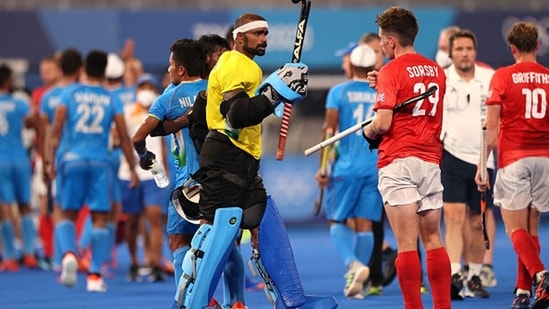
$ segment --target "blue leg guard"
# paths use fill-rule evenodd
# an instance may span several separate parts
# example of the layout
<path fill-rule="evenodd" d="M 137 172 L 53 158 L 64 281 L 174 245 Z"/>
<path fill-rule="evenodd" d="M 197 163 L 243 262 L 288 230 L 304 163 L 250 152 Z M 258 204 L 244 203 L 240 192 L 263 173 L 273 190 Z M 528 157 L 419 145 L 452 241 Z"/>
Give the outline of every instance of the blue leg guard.
<path fill-rule="evenodd" d="M 183 261 L 183 273 L 178 286 L 175 299 L 179 308 L 191 309 L 195 309 L 207 307 L 214 293 L 231 251 L 234 245 L 234 242 L 239 229 L 242 217 L 242 209 L 235 207 L 223 208 L 216 210 L 213 225 L 207 224 L 203 224 L 195 234 L 191 242 L 191 248 L 187 253 Z"/>
<path fill-rule="evenodd" d="M 332 309 L 337 308 L 338 304 L 333 296 L 306 296 L 303 289 L 295 263 L 291 246 L 287 234 L 286 229 L 275 204 L 269 195 L 267 202 L 267 207 L 259 227 L 259 231 L 258 242 L 259 250 L 253 248 L 252 260 L 257 270 L 265 282 L 265 289 L 267 296 L 276 309 L 282 309 L 291 308 L 310 309 Z"/>

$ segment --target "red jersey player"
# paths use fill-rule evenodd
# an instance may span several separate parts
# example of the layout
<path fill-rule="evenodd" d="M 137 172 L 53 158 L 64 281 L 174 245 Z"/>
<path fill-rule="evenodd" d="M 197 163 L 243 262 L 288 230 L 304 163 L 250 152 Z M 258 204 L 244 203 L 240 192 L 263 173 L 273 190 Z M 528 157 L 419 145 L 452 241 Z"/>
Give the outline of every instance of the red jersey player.
<path fill-rule="evenodd" d="M 442 125 L 442 104 L 445 91 L 446 78 L 442 68 L 433 61 L 415 52 L 414 41 L 418 31 L 417 19 L 411 11 L 398 7 L 391 7 L 377 17 L 382 48 L 385 55 L 391 61 L 384 66 L 379 73 L 375 72 L 369 76 L 370 85 L 377 89 L 376 116 L 372 123 L 364 128 L 364 134 L 373 147 L 379 146 L 379 188 L 382 195 L 387 215 L 398 245 L 398 256 L 395 262 L 399 284 L 403 294 L 405 308 L 423 308 L 420 291 L 421 277 L 421 265 L 417 250 L 417 240 L 420 236 L 426 251 L 427 274 L 432 291 L 434 308 L 451 308 L 450 293 L 450 261 L 441 239 L 440 226 L 443 188 L 441 182 L 440 167 L 442 152 L 442 145 L 439 139 Z M 426 91 L 431 86 L 437 86 L 438 90 L 430 96 L 393 114 L 393 109 L 397 104 Z"/>
<path fill-rule="evenodd" d="M 498 69 L 491 80 L 487 102 L 487 113 L 485 124 L 487 131 L 487 154 L 498 148 L 498 172 L 494 187 L 494 205 L 500 206 L 503 221 L 518 256 L 518 272 L 516 286 L 516 297 L 513 303 L 513 308 L 545 308 L 549 307 L 549 277 L 539 254 L 541 249 L 538 234 L 540 213 L 549 211 L 549 129 L 549 118 L 547 114 L 547 102 L 549 91 L 549 69 L 536 62 L 536 55 L 539 45 L 538 29 L 534 23 L 518 22 L 508 32 L 507 39 L 510 51 L 515 60 L 515 64 Z M 480 171 L 477 171 L 476 180 L 480 191 L 486 190 L 489 185 L 488 180 L 480 181 Z M 532 282 L 537 286 L 534 300 L 528 307 Z"/>

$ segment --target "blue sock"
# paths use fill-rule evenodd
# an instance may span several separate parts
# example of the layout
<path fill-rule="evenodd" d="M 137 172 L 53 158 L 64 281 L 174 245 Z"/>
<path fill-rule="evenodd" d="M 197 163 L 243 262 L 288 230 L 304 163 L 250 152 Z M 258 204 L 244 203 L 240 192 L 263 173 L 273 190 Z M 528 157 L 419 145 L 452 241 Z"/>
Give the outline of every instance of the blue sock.
<path fill-rule="evenodd" d="M 107 259 L 110 254 L 111 250 L 108 246 L 109 240 L 109 233 L 107 228 L 92 227 L 91 252 L 91 260 L 90 264 L 89 273 L 93 273 L 100 274 L 102 265 Z"/>
<path fill-rule="evenodd" d="M 93 226 L 91 217 L 91 213 L 90 215 L 88 215 L 85 221 L 83 226 L 78 244 L 79 248 L 82 250 L 86 250 L 90 246 L 92 239 L 92 230 Z"/>
<path fill-rule="evenodd" d="M 3 251 L 4 255 L 3 258 L 7 260 L 11 260 L 15 259 L 15 249 L 13 243 L 14 243 L 15 235 L 13 225 L 10 220 L 0 221 L 0 229 L 3 247 Z"/>
<path fill-rule="evenodd" d="M 366 232 L 358 232 L 355 247 L 355 253 L 359 260 L 361 262 L 365 265 L 368 265 L 373 251 L 374 239 L 373 232 L 370 231 Z"/>
<path fill-rule="evenodd" d="M 244 302 L 244 279 L 245 281 L 244 265 L 239 247 L 234 245 L 230 253 L 226 267 L 225 265 L 223 276 L 225 285 L 223 291 L 223 305 L 231 306 L 238 301 Z"/>
<path fill-rule="evenodd" d="M 67 220 L 63 220 L 56 224 L 55 231 L 57 235 L 59 255 L 59 259 L 61 262 L 63 255 L 68 252 L 72 252 L 77 255 L 76 240 L 76 230 L 74 222 Z"/>
<path fill-rule="evenodd" d="M 53 261 L 55 265 L 61 265 L 62 252 L 61 250 L 60 241 L 59 230 L 58 230 L 55 225 L 53 234 L 54 242 L 54 252 Z"/>
<path fill-rule="evenodd" d="M 349 227 L 344 224 L 338 223 L 334 223 L 330 228 L 330 236 L 332 241 L 347 267 L 351 262 L 358 259 L 354 252 L 354 233 Z"/>
<path fill-rule="evenodd" d="M 34 254 L 35 248 L 36 231 L 34 225 L 33 218 L 29 215 L 24 215 L 22 218 L 22 232 L 23 248 L 23 252 L 25 255 L 30 254 Z"/>
<path fill-rule="evenodd" d="M 113 260 L 112 251 L 114 247 L 116 239 L 116 226 L 114 222 L 108 222 L 106 228 L 108 232 L 108 243 L 107 247 L 109 250 L 106 261 L 111 261 Z"/>
<path fill-rule="evenodd" d="M 183 273 L 182 266 L 183 261 L 185 256 L 187 252 L 190 248 L 190 246 L 186 245 L 188 246 L 181 247 L 177 249 L 173 252 L 173 257 L 174 277 L 176 289 L 179 285 L 179 280 Z"/>

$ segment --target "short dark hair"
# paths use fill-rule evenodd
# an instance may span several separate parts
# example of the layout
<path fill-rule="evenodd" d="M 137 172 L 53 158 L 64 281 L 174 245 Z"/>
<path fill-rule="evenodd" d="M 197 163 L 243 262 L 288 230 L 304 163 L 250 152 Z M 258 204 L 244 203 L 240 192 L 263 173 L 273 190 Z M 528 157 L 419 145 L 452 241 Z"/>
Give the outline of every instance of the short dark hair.
<path fill-rule="evenodd" d="M 220 48 L 225 49 L 230 49 L 230 46 L 228 41 L 224 38 L 216 34 L 205 34 L 207 35 L 202 35 L 198 40 L 198 41 L 201 45 L 206 55 L 209 55 L 216 51 Z"/>
<path fill-rule="evenodd" d="M 476 52 L 477 48 L 477 40 L 475 34 L 471 31 L 467 29 L 461 29 L 458 31 L 453 33 L 449 38 L 449 56 L 451 57 L 453 47 L 455 39 L 460 38 L 468 38 L 472 40 Z"/>
<path fill-rule="evenodd" d="M 11 80 L 13 72 L 11 68 L 7 65 L 5 64 L 0 64 L 0 87 L 4 88 L 9 81 Z"/>
<path fill-rule="evenodd" d="M 61 54 L 59 61 L 62 72 L 64 76 L 71 75 L 77 73 L 79 69 L 83 66 L 83 60 L 82 55 L 77 49 L 73 48 L 69 48 L 64 50 Z"/>
<path fill-rule="evenodd" d="M 89 77 L 98 78 L 103 78 L 105 74 L 105 70 L 107 65 L 107 59 L 108 57 L 106 52 L 98 50 L 92 50 L 86 55 L 85 65 L 85 69 L 86 73 Z"/>
<path fill-rule="evenodd" d="M 382 14 L 377 16 L 376 21 L 381 30 L 397 37 L 399 43 L 403 46 L 408 46 L 413 45 L 417 34 L 419 30 L 417 19 L 412 11 L 400 7 L 394 6 L 384 11 Z"/>
<path fill-rule="evenodd" d="M 197 40 L 187 39 L 181 39 L 174 42 L 170 48 L 174 60 L 177 65 L 182 65 L 190 76 L 203 76 L 207 70 L 206 65 L 206 54 L 203 49 L 201 45 Z"/>

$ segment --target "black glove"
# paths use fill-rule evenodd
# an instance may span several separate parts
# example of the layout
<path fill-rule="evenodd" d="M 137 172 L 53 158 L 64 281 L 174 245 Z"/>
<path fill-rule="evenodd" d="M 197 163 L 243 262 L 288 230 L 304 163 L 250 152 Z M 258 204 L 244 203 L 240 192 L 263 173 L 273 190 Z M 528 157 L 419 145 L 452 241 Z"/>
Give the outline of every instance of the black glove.
<path fill-rule="evenodd" d="M 153 162 L 154 161 L 156 157 L 155 154 L 147 150 L 145 154 L 143 155 L 139 155 L 139 161 L 140 167 L 144 169 L 144 170 L 148 170 L 151 169 Z"/>
<path fill-rule="evenodd" d="M 363 136 L 369 144 L 369 149 L 371 153 L 373 149 L 378 149 L 380 144 L 382 140 L 382 136 L 380 134 L 376 139 L 372 139 L 368 138 L 364 132 L 364 130 L 362 130 L 362 134 Z"/>

